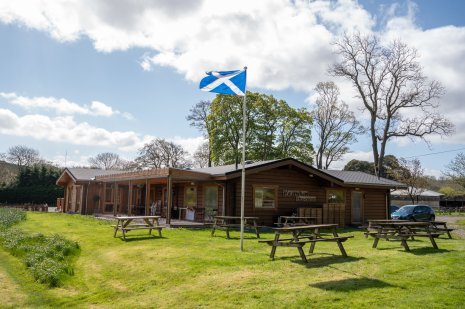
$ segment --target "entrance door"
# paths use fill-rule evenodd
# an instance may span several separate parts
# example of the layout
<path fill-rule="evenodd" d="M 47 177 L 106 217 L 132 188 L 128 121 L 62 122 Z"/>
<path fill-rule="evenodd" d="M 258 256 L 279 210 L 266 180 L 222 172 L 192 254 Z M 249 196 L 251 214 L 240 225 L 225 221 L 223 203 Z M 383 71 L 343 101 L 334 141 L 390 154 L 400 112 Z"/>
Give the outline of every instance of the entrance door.
<path fill-rule="evenodd" d="M 352 208 L 351 212 L 352 224 L 358 224 L 362 223 L 362 212 L 363 194 L 362 192 L 354 191 L 352 191 L 352 201 L 351 206 L 352 204 L 351 210 Z"/>
<path fill-rule="evenodd" d="M 218 187 L 216 186 L 207 186 L 205 189 L 205 198 L 204 202 L 205 212 L 205 221 L 213 221 L 214 217 L 215 216 L 218 209 Z"/>

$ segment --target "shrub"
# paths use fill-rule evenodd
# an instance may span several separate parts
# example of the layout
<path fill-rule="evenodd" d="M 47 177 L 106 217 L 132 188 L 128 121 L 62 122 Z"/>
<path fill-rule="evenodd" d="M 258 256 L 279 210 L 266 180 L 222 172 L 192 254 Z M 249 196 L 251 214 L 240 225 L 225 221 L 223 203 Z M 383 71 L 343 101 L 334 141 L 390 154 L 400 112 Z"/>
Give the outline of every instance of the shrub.
<path fill-rule="evenodd" d="M 2 207 L 0 207 L 0 229 L 4 229 L 8 228 L 21 221 L 26 219 L 26 213 L 24 210 L 12 208 Z"/>
<path fill-rule="evenodd" d="M 21 258 L 25 264 L 31 271 L 34 277 L 38 282 L 47 284 L 52 287 L 57 286 L 61 278 L 64 274 L 73 275 L 74 271 L 71 265 L 68 263 L 71 256 L 77 253 L 79 246 L 77 242 L 68 240 L 59 235 L 46 236 L 42 234 L 29 235 L 19 229 L 10 227 L 15 223 L 25 219 L 24 211 L 13 210 L 12 212 L 8 210 L 0 213 L 2 220 L 3 227 L 0 231 L 0 243 L 15 256 Z"/>

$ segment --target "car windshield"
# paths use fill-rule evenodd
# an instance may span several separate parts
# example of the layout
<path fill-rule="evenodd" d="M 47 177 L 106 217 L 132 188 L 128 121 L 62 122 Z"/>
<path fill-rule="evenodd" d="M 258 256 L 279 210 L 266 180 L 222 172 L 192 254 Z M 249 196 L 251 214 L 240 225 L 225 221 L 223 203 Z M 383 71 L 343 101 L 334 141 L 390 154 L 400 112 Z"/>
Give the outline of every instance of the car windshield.
<path fill-rule="evenodd" d="M 416 206 L 405 206 L 401 207 L 398 211 L 397 209 L 396 214 L 404 215 L 407 214 L 411 214 L 413 211 L 415 207 Z"/>

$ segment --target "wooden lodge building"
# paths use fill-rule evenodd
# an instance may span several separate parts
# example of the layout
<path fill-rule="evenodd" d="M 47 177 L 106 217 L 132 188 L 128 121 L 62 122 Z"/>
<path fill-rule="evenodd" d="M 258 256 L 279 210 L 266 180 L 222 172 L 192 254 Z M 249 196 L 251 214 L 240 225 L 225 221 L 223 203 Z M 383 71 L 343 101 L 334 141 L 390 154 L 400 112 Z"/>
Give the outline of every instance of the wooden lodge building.
<path fill-rule="evenodd" d="M 227 165 L 214 167 L 191 169 L 164 168 L 129 172 L 74 168 L 66 168 L 57 181 L 58 185 L 64 187 L 64 195 L 63 212 L 86 214 L 141 215 L 156 214 L 166 218 L 167 224 L 173 219 L 179 219 L 203 222 L 212 220 L 214 215 L 225 215 L 240 216 L 241 176 L 241 166 Z M 391 189 L 404 188 L 404 184 L 360 172 L 325 170 L 320 170 L 290 158 L 270 161 L 250 162 L 246 165 L 245 216 L 260 217 L 259 224 L 273 226 L 279 216 L 290 215 L 315 216 L 318 223 L 337 223 L 341 226 L 355 224 L 362 224 L 369 219 L 388 219 Z"/>

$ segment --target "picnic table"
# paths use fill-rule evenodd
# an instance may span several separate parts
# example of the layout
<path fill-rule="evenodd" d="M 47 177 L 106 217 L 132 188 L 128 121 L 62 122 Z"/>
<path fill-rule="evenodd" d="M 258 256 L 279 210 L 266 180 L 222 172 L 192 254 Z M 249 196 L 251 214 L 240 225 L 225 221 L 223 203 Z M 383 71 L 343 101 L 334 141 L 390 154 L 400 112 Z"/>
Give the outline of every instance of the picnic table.
<path fill-rule="evenodd" d="M 275 234 L 273 240 L 259 240 L 259 242 L 264 242 L 271 246 L 270 258 L 274 259 L 275 254 L 278 246 L 291 247 L 297 248 L 302 259 L 307 264 L 307 259 L 302 248 L 306 243 L 311 243 L 309 253 L 313 253 L 316 243 L 323 241 L 336 242 L 340 250 L 342 255 L 346 257 L 347 255 L 342 243 L 354 236 L 339 236 L 337 232 L 337 224 L 320 224 L 316 225 L 302 225 L 273 228 Z M 322 235 L 321 230 L 324 229 L 330 229 L 332 235 Z M 282 238 L 281 236 L 290 234 L 291 233 L 293 237 L 286 237 Z"/>
<path fill-rule="evenodd" d="M 430 222 L 422 222 L 404 221 L 400 222 L 396 220 L 391 220 L 391 222 L 378 222 L 377 225 L 372 227 L 373 231 L 369 232 L 370 236 L 374 237 L 373 248 L 377 248 L 378 243 L 380 239 L 400 241 L 406 251 L 411 251 L 406 240 L 410 239 L 414 240 L 414 237 L 428 237 L 434 249 L 438 249 L 435 239 L 442 233 L 435 231 Z"/>
<path fill-rule="evenodd" d="M 383 219 L 370 219 L 369 221 L 368 219 L 368 224 L 367 231 L 364 233 L 366 238 L 372 233 L 376 233 L 378 230 L 376 229 L 382 226 L 379 224 L 384 224 L 394 222 L 409 222 L 409 220 L 403 220 Z"/>
<path fill-rule="evenodd" d="M 443 221 L 431 221 L 430 223 L 433 231 L 439 233 L 445 233 L 447 234 L 449 239 L 452 239 L 450 232 L 454 230 L 452 229 L 447 227 L 447 222 Z"/>
<path fill-rule="evenodd" d="M 126 241 L 126 233 L 131 230 L 148 229 L 151 236 L 152 230 L 157 229 L 160 237 L 162 236 L 161 230 L 165 227 L 159 225 L 159 220 L 160 216 L 116 216 L 117 224 L 113 225 L 114 229 L 114 237 L 116 237 L 118 230 L 122 230 L 122 239 Z"/>
<path fill-rule="evenodd" d="M 278 227 L 288 226 L 303 225 L 315 224 L 317 219 L 317 217 L 299 216 L 280 216 L 277 223 Z"/>
<path fill-rule="evenodd" d="M 241 217 L 239 216 L 214 216 L 214 221 L 211 232 L 211 236 L 214 236 L 215 230 L 219 229 L 226 231 L 226 235 L 229 240 L 230 236 L 229 232 L 231 229 L 240 227 L 240 223 Z M 254 229 L 256 234 L 257 238 L 260 238 L 258 227 L 257 223 L 258 217 L 244 217 L 244 227 L 250 229 Z"/>

